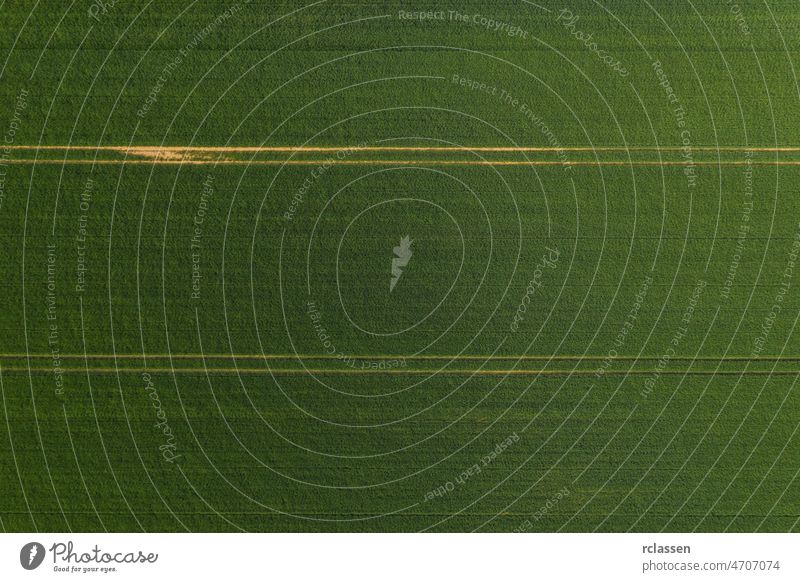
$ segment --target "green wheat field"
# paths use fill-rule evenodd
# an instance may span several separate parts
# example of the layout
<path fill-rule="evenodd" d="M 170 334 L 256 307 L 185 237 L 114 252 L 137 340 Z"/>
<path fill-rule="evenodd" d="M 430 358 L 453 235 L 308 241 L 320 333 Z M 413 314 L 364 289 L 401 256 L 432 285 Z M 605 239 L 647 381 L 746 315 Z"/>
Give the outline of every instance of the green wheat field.
<path fill-rule="evenodd" d="M 0 1 L 0 527 L 3 531 L 542 532 L 783 532 L 800 530 L 800 79 L 800 8 L 794 0 L 412 1 Z"/>

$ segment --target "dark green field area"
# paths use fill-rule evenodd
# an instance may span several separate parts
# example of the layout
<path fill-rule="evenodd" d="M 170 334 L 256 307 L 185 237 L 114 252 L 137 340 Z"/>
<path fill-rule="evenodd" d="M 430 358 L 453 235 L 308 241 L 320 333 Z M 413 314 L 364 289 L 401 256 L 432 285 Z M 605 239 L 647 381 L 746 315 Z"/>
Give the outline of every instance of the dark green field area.
<path fill-rule="evenodd" d="M 800 531 L 800 296 L 800 12 L 795 2 L 527 2 L 138 2 L 0 2 L 0 397 L 0 528 L 5 531 Z"/>

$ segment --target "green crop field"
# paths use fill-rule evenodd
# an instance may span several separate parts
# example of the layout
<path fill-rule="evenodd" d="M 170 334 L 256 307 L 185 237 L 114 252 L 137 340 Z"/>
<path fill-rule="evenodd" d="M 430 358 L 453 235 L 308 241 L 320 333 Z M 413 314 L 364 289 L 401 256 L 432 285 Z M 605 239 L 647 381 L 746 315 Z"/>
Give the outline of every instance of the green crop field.
<path fill-rule="evenodd" d="M 9 532 L 272 531 L 737 532 L 800 531 L 800 65 L 800 12 L 796 0 L 416 1 L 77 0 L 0 2 L 0 529 Z"/>

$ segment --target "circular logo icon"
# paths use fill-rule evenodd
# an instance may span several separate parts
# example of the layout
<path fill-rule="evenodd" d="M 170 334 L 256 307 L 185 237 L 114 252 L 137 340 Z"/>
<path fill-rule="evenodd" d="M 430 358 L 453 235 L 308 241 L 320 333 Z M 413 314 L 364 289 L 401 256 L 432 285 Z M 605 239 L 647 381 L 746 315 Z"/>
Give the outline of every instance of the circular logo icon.
<path fill-rule="evenodd" d="M 33 570 L 40 566 L 45 557 L 45 549 L 43 545 L 37 542 L 30 542 L 23 546 L 20 552 L 20 562 L 23 568 L 27 570 Z"/>

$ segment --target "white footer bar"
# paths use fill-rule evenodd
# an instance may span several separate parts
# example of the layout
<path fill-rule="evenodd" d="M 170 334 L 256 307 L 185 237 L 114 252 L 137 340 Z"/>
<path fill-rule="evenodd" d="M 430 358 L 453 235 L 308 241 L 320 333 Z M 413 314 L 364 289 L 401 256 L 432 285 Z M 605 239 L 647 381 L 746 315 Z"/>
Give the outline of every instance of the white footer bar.
<path fill-rule="evenodd" d="M 0 534 L 0 580 L 160 580 L 219 579 L 232 582 L 251 579 L 285 581 L 366 582 L 469 581 L 638 580 L 754 580 L 800 581 L 800 537 L 794 534 L 215 534 Z"/>

